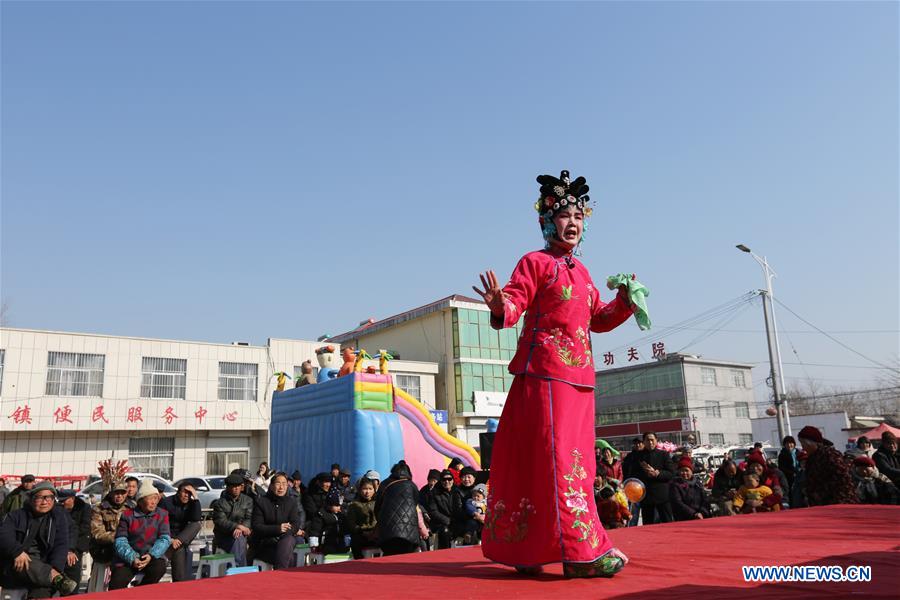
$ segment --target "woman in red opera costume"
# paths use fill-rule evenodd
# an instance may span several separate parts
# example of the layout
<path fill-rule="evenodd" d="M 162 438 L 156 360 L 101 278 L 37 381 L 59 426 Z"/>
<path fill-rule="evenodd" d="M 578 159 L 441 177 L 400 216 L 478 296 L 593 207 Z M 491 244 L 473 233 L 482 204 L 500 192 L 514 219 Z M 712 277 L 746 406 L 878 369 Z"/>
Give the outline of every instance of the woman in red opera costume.
<path fill-rule="evenodd" d="M 586 219 L 591 213 L 584 177 L 570 181 L 567 170 L 558 179 L 547 174 L 537 178 L 542 194 L 535 205 L 547 248 L 521 257 L 507 285 L 501 289 L 492 270 L 480 276 L 484 290 L 474 288 L 491 308 L 491 325 L 496 329 L 514 326 L 524 314 L 522 333 L 508 371 L 514 375 L 493 445 L 489 497 L 483 535 L 483 553 L 491 560 L 516 567 L 521 573 L 538 574 L 543 564 L 563 562 L 565 577 L 611 576 L 623 568 L 627 558 L 611 544 L 597 516 L 592 488 L 596 466 L 594 456 L 594 364 L 589 333 L 611 331 L 634 313 L 623 286 L 614 300 L 605 305 L 587 270 L 577 257 Z"/>

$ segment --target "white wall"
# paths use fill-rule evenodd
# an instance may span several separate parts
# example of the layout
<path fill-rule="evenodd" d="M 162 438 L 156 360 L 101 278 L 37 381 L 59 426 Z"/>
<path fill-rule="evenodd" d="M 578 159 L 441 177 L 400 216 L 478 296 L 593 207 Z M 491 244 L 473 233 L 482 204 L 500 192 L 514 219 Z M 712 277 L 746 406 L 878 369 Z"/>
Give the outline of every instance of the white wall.
<path fill-rule="evenodd" d="M 791 423 L 792 435 L 796 439 L 799 431 L 805 426 L 810 425 L 819 429 L 825 438 L 834 443 L 835 448 L 843 452 L 846 448 L 851 433 L 844 430 L 849 428 L 850 424 L 847 414 L 842 411 L 840 412 L 791 416 Z M 775 417 L 761 417 L 752 420 L 753 433 L 755 441 L 769 441 L 771 445 L 777 447 L 781 446 L 781 440 L 778 436 L 777 422 Z"/>

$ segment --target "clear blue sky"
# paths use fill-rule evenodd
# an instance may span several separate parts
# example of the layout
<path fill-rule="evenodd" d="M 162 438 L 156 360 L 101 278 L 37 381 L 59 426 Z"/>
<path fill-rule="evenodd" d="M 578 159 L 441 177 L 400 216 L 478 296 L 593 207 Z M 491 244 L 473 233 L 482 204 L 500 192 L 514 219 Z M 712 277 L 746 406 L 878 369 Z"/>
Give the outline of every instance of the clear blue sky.
<path fill-rule="evenodd" d="M 895 363 L 898 350 L 898 3 L 238 3 L 2 3 L 2 296 L 12 326 L 182 339 L 263 343 L 268 336 L 306 338 L 347 330 L 369 316 L 381 318 L 454 293 L 468 293 L 480 270 L 493 266 L 505 279 L 520 255 L 541 245 L 532 205 L 538 191 L 533 177 L 565 168 L 587 177 L 597 204 L 583 259 L 597 280 L 618 271 L 636 272 L 651 290 L 651 314 L 658 328 L 637 347 L 647 357 L 651 341 L 664 341 L 669 352 L 687 345 L 715 320 L 667 336 L 663 329 L 763 285 L 761 269 L 733 246 L 741 241 L 768 257 L 778 272 L 776 296 L 803 317 L 879 363 Z M 791 382 L 810 376 L 837 387 L 871 387 L 882 370 L 824 337 L 778 307 L 785 360 L 843 367 L 786 366 Z M 711 357 L 761 363 L 766 357 L 759 303 L 687 351 Z M 642 338 L 633 322 L 594 340 L 597 355 Z"/>

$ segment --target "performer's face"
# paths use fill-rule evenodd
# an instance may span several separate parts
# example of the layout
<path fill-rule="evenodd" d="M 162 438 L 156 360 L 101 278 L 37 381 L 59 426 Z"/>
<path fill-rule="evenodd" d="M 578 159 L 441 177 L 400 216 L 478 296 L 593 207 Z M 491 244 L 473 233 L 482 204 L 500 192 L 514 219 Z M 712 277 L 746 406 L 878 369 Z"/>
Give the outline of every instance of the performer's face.
<path fill-rule="evenodd" d="M 557 213 L 553 218 L 557 232 L 555 240 L 561 245 L 568 248 L 573 248 L 580 242 L 583 231 L 584 219 L 584 214 L 582 210 L 572 206 L 568 206 Z"/>

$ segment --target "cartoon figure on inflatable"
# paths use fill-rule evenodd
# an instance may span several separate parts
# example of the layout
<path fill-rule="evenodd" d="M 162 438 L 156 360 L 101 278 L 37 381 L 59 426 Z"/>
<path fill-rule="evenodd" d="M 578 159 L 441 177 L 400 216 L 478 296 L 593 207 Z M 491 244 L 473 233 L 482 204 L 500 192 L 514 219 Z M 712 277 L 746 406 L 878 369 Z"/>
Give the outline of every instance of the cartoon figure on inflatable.
<path fill-rule="evenodd" d="M 335 346 L 331 345 L 327 345 L 316 349 L 316 357 L 320 368 L 317 377 L 317 383 L 321 383 L 337 377 L 339 370 L 334 367 L 336 360 Z"/>
<path fill-rule="evenodd" d="M 634 305 L 629 296 L 629 287 L 645 290 L 636 280 L 623 280 L 616 298 L 605 304 L 586 267 L 578 260 L 587 218 L 591 215 L 585 178 L 570 180 L 568 171 L 562 171 L 559 177 L 539 175 L 540 197 L 534 205 L 546 247 L 521 257 L 506 287 L 500 288 L 493 270 L 480 275 L 484 290 L 473 288 L 491 309 L 490 324 L 495 329 L 513 327 L 524 317 L 523 332 L 508 370 L 515 377 L 507 397 L 492 448 L 491 483 L 482 547 L 485 558 L 515 567 L 521 574 L 540 574 L 543 564 L 562 562 L 565 577 L 611 577 L 625 566 L 628 558 L 613 546 L 600 523 L 591 486 L 595 476 L 594 443 L 594 366 L 590 334 L 613 330 L 634 314 Z M 522 477 L 522 464 L 531 471 L 547 477 Z"/>

